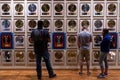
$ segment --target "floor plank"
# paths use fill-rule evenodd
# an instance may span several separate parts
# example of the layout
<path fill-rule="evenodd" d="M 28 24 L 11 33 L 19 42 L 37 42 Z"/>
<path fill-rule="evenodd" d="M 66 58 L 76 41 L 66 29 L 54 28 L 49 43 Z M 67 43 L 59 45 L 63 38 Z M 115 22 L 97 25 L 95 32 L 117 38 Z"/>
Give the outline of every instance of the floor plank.
<path fill-rule="evenodd" d="M 120 80 L 120 75 L 119 77 L 120 73 L 120 70 L 109 70 L 109 74 L 106 78 L 102 79 L 97 79 L 97 77 L 95 77 L 99 74 L 100 70 L 91 70 L 91 74 L 92 75 L 88 76 L 87 77 L 86 70 L 83 71 L 84 74 L 81 76 L 77 73 L 79 73 L 79 70 L 76 70 L 73 69 L 69 70 L 54 70 L 54 71 L 57 75 L 57 77 L 51 79 L 49 78 L 46 70 L 43 70 L 43 75 L 42 80 Z M 36 73 L 36 71 L 34 70 L 0 70 L 0 80 L 37 80 Z"/>

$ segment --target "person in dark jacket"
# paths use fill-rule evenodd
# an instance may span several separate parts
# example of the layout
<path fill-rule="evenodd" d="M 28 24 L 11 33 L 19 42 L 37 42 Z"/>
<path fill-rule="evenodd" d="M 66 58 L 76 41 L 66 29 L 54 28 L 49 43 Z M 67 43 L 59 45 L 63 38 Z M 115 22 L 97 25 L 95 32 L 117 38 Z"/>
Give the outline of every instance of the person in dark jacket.
<path fill-rule="evenodd" d="M 42 71 L 41 60 L 42 56 L 44 60 L 45 61 L 49 76 L 49 78 L 52 78 L 56 76 L 56 74 L 54 74 L 50 61 L 50 55 L 48 51 L 48 42 L 50 42 L 50 36 L 48 31 L 43 29 L 43 21 L 39 20 L 38 23 L 38 28 L 32 31 L 31 36 L 32 41 L 33 39 L 34 46 L 34 50 L 36 58 L 36 66 L 37 76 L 39 80 L 40 80 L 42 76 Z"/>
<path fill-rule="evenodd" d="M 109 53 L 110 49 L 111 35 L 110 37 L 109 30 L 107 29 L 103 29 L 103 33 L 102 31 L 103 36 L 103 40 L 101 42 L 100 47 L 101 55 L 100 53 L 99 63 L 101 71 L 101 73 L 96 77 L 100 78 L 103 78 L 108 75 L 108 67 L 107 54 Z M 103 65 L 103 60 L 104 62 L 105 65 Z M 104 69 L 104 67 L 105 67 L 105 68 Z"/>

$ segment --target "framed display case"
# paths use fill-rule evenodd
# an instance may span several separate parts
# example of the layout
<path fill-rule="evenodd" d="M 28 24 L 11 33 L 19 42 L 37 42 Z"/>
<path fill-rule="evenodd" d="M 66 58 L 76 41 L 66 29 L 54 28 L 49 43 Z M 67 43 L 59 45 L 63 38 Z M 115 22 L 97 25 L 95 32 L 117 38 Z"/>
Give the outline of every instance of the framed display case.
<path fill-rule="evenodd" d="M 107 19 L 106 22 L 107 28 L 108 28 L 110 32 L 116 32 L 117 26 L 117 19 Z"/>
<path fill-rule="evenodd" d="M 13 51 L 8 49 L 9 50 L 2 50 L 1 56 L 2 58 L 2 65 L 6 66 L 10 66 L 13 65 Z"/>
<path fill-rule="evenodd" d="M 54 27 L 54 32 L 63 32 L 64 30 L 64 20 L 62 19 L 54 19 L 54 23 L 53 21 Z"/>
<path fill-rule="evenodd" d="M 91 8 L 90 5 L 91 7 L 91 2 L 81 2 L 80 5 L 80 16 L 91 16 Z"/>
<path fill-rule="evenodd" d="M 24 2 L 20 2 L 16 1 L 18 2 L 14 2 L 14 16 L 24 16 L 25 12 L 24 11 L 25 5 L 24 7 Z"/>
<path fill-rule="evenodd" d="M 51 16 L 51 2 L 41 2 L 40 5 L 41 9 L 40 10 L 40 16 Z"/>
<path fill-rule="evenodd" d="M 11 12 L 11 2 L 7 1 L 3 2 L 1 2 L 0 5 L 0 9 L 1 7 L 0 12 L 1 10 L 0 15 L 3 16 L 11 16 L 12 12 L 11 14 L 12 10 Z"/>
<path fill-rule="evenodd" d="M 28 32 L 33 32 L 31 31 L 37 28 L 37 21 L 39 20 L 33 19 L 29 19 L 27 20 L 28 24 L 27 29 Z"/>
<path fill-rule="evenodd" d="M 108 1 L 107 6 L 107 16 L 117 16 L 118 8 L 116 7 L 118 7 L 117 3 L 112 2 L 111 4 L 111 2 L 109 3 Z"/>
<path fill-rule="evenodd" d="M 33 44 L 34 46 L 32 39 L 31 40 L 30 35 L 28 35 L 27 38 L 27 47 L 29 48 L 33 48 Z"/>
<path fill-rule="evenodd" d="M 27 10 L 28 16 L 38 16 L 38 9 L 37 5 L 38 7 L 38 2 L 34 1 L 35 2 L 28 2 L 27 5 Z"/>
<path fill-rule="evenodd" d="M 77 35 L 67 35 L 67 48 L 77 48 Z"/>
<path fill-rule="evenodd" d="M 15 61 L 15 65 L 21 66 L 19 65 L 25 65 L 25 50 L 23 49 L 16 49 L 14 52 L 15 56 L 14 54 Z"/>
<path fill-rule="evenodd" d="M 57 3 L 53 3 L 54 7 L 54 16 L 64 16 L 64 2 L 55 2 Z"/>
<path fill-rule="evenodd" d="M 93 50 L 92 51 L 92 65 L 99 65 L 99 63 L 100 51 L 99 49 L 95 49 Z"/>
<path fill-rule="evenodd" d="M 66 26 L 67 24 L 67 32 L 77 32 L 78 27 L 77 29 L 78 24 L 78 20 L 76 19 L 67 19 L 66 23 L 67 22 Z"/>
<path fill-rule="evenodd" d="M 104 37 L 100 35 L 102 34 L 96 34 L 98 35 L 93 35 L 93 48 L 100 48 L 100 44 L 103 38 Z"/>
<path fill-rule="evenodd" d="M 11 23 L 12 23 L 11 19 L 7 18 L 9 19 L 5 18 L 7 19 L 1 19 L 0 24 L 1 22 L 1 27 L 0 28 L 1 30 L 0 31 L 3 32 L 11 32 L 12 30 L 12 28 Z"/>
<path fill-rule="evenodd" d="M 65 5 L 67 5 L 66 8 L 67 6 L 66 10 L 67 8 L 67 16 L 77 16 L 78 14 L 77 13 L 78 9 L 77 11 L 78 5 L 78 4 L 74 2 L 75 3 L 69 3 L 69 2 Z"/>
<path fill-rule="evenodd" d="M 94 5 L 94 12 L 93 10 L 94 14 L 93 12 L 94 16 L 104 16 L 104 9 L 105 11 L 104 6 L 104 2 L 95 2 L 93 3 Z"/>
<path fill-rule="evenodd" d="M 91 23 L 90 19 L 81 19 L 80 21 L 80 25 L 79 29 L 81 30 L 78 31 L 82 31 L 83 27 L 87 27 L 88 31 L 90 31 L 91 27 Z"/>
<path fill-rule="evenodd" d="M 104 19 L 94 19 L 93 22 L 93 29 L 92 27 L 93 31 L 94 32 L 102 32 L 102 30 L 104 26 Z"/>
<path fill-rule="evenodd" d="M 14 19 L 14 32 L 25 32 L 25 20 L 23 19 Z"/>
<path fill-rule="evenodd" d="M 14 44 L 15 42 L 14 46 L 15 44 L 15 48 L 25 48 L 25 35 L 15 35 L 14 38 Z"/>
<path fill-rule="evenodd" d="M 36 62 L 35 55 L 35 54 L 32 48 L 31 51 L 29 48 L 27 51 L 27 65 L 35 66 L 35 60 Z"/>
<path fill-rule="evenodd" d="M 76 49 L 68 49 L 66 52 L 66 61 L 67 65 L 77 65 L 77 60 L 78 62 L 77 58 L 77 54 L 78 56 L 77 51 Z"/>
<path fill-rule="evenodd" d="M 64 65 L 65 61 L 65 57 L 64 52 L 63 50 L 54 50 L 53 53 L 53 57 L 54 55 L 53 60 L 53 65 Z"/>
<path fill-rule="evenodd" d="M 52 28 L 51 19 L 41 19 L 43 22 L 43 29 L 48 30 L 50 32 L 52 32 Z"/>

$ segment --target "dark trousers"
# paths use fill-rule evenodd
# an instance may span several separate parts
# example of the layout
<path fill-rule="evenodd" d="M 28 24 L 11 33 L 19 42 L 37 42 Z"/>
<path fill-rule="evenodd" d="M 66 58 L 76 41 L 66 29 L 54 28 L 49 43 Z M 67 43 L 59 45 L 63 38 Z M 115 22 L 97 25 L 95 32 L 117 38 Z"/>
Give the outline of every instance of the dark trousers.
<path fill-rule="evenodd" d="M 42 56 L 44 60 L 48 71 L 49 76 L 53 75 L 54 74 L 53 71 L 50 61 L 50 53 L 49 55 L 48 51 L 46 51 L 42 54 L 45 54 L 41 56 L 39 52 L 36 51 L 35 53 L 36 55 L 36 66 L 37 76 L 40 77 L 42 76 L 42 71 L 41 60 Z"/>

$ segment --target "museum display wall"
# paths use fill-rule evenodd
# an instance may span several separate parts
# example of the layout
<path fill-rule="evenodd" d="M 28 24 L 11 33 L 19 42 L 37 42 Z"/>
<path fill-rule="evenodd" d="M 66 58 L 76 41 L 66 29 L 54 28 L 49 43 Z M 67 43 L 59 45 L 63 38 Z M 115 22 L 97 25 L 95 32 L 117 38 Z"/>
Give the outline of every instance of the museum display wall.
<path fill-rule="evenodd" d="M 119 35 L 120 31 L 119 25 L 120 27 L 120 1 L 118 0 L 0 0 L 0 69 L 34 69 L 35 67 L 35 57 L 33 49 L 33 43 L 30 38 L 30 35 L 31 31 L 37 27 L 37 21 L 41 19 L 44 23 L 44 29 L 48 30 L 50 34 L 52 40 L 48 45 L 51 58 L 51 62 L 53 66 L 53 68 L 58 69 L 75 69 L 79 68 L 79 62 L 78 64 L 79 58 L 79 51 L 77 47 L 77 34 L 82 30 L 82 26 L 86 25 L 88 29 L 93 35 L 93 42 L 91 43 L 90 52 L 90 65 L 91 69 L 94 68 L 99 68 L 99 66 L 98 61 L 100 52 L 99 47 L 99 45 L 102 39 L 102 29 L 107 27 L 110 31 L 112 38 L 111 53 L 108 57 L 109 64 L 111 69 L 115 69 L 120 68 L 120 45 L 119 41 L 120 39 Z M 44 60 L 42 60 L 43 69 L 45 66 Z M 59 40 L 61 40 L 60 42 L 59 44 Z"/>

